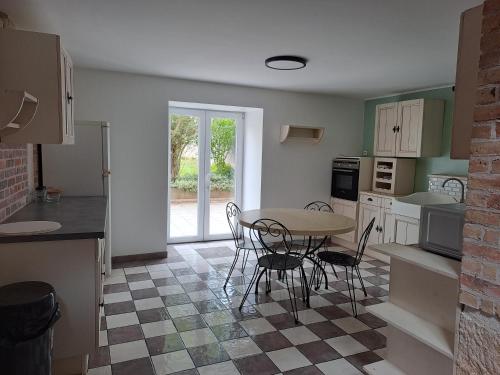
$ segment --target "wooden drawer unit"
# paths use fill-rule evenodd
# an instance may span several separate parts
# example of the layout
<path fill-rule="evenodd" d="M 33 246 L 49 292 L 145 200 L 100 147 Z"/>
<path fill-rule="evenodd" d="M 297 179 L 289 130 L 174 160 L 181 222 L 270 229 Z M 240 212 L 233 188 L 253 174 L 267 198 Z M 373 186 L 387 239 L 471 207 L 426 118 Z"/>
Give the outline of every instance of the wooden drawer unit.
<path fill-rule="evenodd" d="M 360 193 L 359 198 L 361 204 L 366 204 L 376 206 L 381 206 L 382 202 L 382 198 L 378 196 L 372 195 L 373 194 Z"/>
<path fill-rule="evenodd" d="M 392 207 L 393 198 L 383 198 L 382 203 L 382 207 L 387 209 L 391 209 Z"/>

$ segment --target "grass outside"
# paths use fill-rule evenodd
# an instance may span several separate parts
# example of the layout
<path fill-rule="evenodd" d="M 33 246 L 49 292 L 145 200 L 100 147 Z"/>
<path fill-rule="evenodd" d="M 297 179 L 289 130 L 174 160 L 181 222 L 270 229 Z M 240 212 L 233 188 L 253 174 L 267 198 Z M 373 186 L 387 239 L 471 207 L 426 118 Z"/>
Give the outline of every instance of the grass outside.
<path fill-rule="evenodd" d="M 179 177 L 184 177 L 189 176 L 198 175 L 198 160 L 194 158 L 182 158 L 181 161 L 181 166 L 179 172 Z"/>

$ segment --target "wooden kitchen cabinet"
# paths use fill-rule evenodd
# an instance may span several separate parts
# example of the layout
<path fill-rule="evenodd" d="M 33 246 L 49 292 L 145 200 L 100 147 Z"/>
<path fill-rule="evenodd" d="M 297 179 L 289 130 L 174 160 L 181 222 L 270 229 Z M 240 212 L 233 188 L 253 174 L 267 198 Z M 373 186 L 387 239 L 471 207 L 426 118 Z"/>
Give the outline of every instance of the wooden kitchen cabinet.
<path fill-rule="evenodd" d="M 378 229 L 380 225 L 380 208 L 376 206 L 373 206 L 365 204 L 360 204 L 359 213 L 358 223 L 359 227 L 365 229 L 374 217 L 375 219 L 373 228 L 368 239 L 367 244 L 376 244 L 380 243 L 379 233 L 380 234 Z"/>
<path fill-rule="evenodd" d="M 400 244 L 407 245 L 411 245 L 418 244 L 419 240 L 419 232 L 420 220 L 408 217 L 396 215 L 394 217 L 394 226 L 393 224 L 395 238 L 393 242 Z"/>
<path fill-rule="evenodd" d="M 0 30 L 0 88 L 5 89 L 27 91 L 39 100 L 37 112 L 29 125 L 19 131 L 1 138 L 2 143 L 15 144 L 31 143 L 36 144 L 74 144 L 74 100 L 73 77 L 73 65 L 70 57 L 61 45 L 60 37 L 57 35 L 10 29 Z"/>
<path fill-rule="evenodd" d="M 381 214 L 380 225 L 382 229 L 380 236 L 380 243 L 390 243 L 395 242 L 395 237 L 396 233 L 395 226 L 395 216 L 392 212 L 390 208 L 381 210 Z"/>
<path fill-rule="evenodd" d="M 384 104 L 376 105 L 376 115 L 374 153 L 375 156 L 394 156 L 396 152 L 395 132 L 394 132 L 397 125 L 398 111 L 398 103 L 388 103 Z"/>
<path fill-rule="evenodd" d="M 480 44 L 482 20 L 482 5 L 469 9 L 462 13 L 460 23 L 460 29 L 457 62 L 455 88 L 455 99 L 452 134 L 450 157 L 453 159 L 469 159 L 470 153 L 470 142 L 473 119 L 473 113 L 476 97 L 476 91 L 479 59 L 480 55 Z"/>
<path fill-rule="evenodd" d="M 443 124 L 444 104 L 444 100 L 434 99 L 415 99 L 393 103 L 389 103 L 381 104 L 376 107 L 376 116 L 374 144 L 374 156 L 409 157 L 422 157 L 439 156 L 441 152 L 441 144 Z"/>
<path fill-rule="evenodd" d="M 394 242 L 395 238 L 395 215 L 391 213 L 392 197 L 380 194 L 369 192 L 362 192 L 360 195 L 360 200 L 358 220 L 359 234 L 360 235 L 374 217 L 375 219 L 374 226 L 368 239 L 368 244 L 374 244 Z"/>
<path fill-rule="evenodd" d="M 358 216 L 358 205 L 357 201 L 353 201 L 335 198 L 331 198 L 331 205 L 334 211 L 334 213 L 346 216 L 356 221 Z M 357 243 L 358 239 L 357 234 L 357 227 L 354 231 L 347 233 L 334 236 L 350 243 Z"/>

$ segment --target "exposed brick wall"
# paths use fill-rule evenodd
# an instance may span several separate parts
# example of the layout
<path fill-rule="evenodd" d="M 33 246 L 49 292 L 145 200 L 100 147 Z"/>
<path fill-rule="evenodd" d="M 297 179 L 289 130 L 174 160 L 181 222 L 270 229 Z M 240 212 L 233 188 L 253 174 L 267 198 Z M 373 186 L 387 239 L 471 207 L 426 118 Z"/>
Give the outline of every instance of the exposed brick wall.
<path fill-rule="evenodd" d="M 10 145 L 0 144 L 0 223 L 8 217 L 21 208 L 25 206 L 28 200 L 28 171 L 27 167 L 28 163 L 27 146 L 23 145 L 14 146 Z"/>
<path fill-rule="evenodd" d="M 500 316 L 500 123 L 500 0 L 489 0 L 484 3 L 482 32 L 477 94 L 471 145 L 471 162 L 469 168 L 469 192 L 467 199 L 466 224 L 464 228 L 464 255 L 462 266 L 460 301 L 466 305 L 490 315 Z"/>
<path fill-rule="evenodd" d="M 471 157 L 469 166 L 466 223 L 464 227 L 464 243 L 461 275 L 460 280 L 460 302 L 466 306 L 460 315 L 456 361 L 456 375 L 482 374 L 500 374 L 500 187 L 500 0 L 485 0 L 483 7 L 483 14 L 480 58 L 476 102 L 471 143 Z"/>

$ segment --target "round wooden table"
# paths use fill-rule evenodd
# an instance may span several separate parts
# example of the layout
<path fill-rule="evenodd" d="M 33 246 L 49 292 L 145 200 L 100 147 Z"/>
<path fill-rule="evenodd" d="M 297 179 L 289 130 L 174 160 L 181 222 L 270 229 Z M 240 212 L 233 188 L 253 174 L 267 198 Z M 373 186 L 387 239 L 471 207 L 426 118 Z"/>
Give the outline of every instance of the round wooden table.
<path fill-rule="evenodd" d="M 329 212 L 319 211 L 311 211 L 303 209 L 277 208 L 270 208 L 268 209 L 262 209 L 250 210 L 242 212 L 239 217 L 239 223 L 245 227 L 250 228 L 254 222 L 260 219 L 272 219 L 281 223 L 289 230 L 292 235 L 300 235 L 308 237 L 305 257 L 318 266 L 325 279 L 325 288 L 328 289 L 328 280 L 326 272 L 322 266 L 314 259 L 313 255 L 325 242 L 330 235 L 343 234 L 355 230 L 356 224 L 354 220 L 345 216 Z M 309 289 L 310 287 L 306 280 L 307 298 L 307 304 L 309 307 Z M 259 276 L 256 282 L 256 292 L 259 281 L 265 271 L 265 268 Z M 313 238 L 322 237 L 322 241 L 313 241 Z M 314 276 L 311 276 L 311 287 Z"/>
<path fill-rule="evenodd" d="M 289 230 L 292 235 L 301 235 L 313 237 L 326 236 L 347 233 L 353 231 L 356 225 L 354 220 L 345 216 L 328 212 L 318 211 L 310 211 L 302 209 L 278 208 L 268 208 L 245 211 L 239 216 L 239 221 L 241 225 L 249 228 L 257 219 L 272 219 L 281 223 Z"/>

